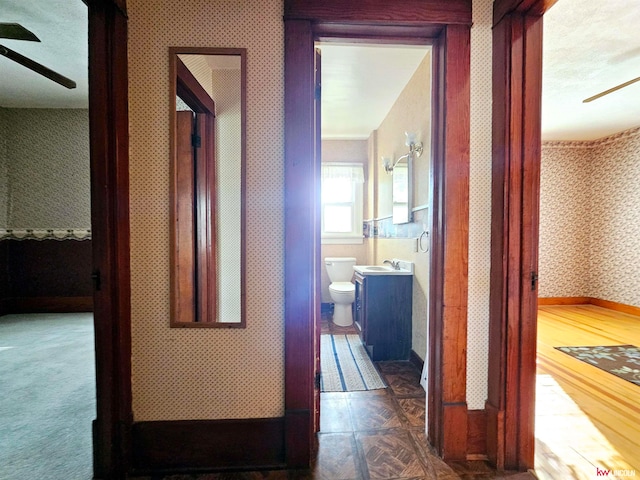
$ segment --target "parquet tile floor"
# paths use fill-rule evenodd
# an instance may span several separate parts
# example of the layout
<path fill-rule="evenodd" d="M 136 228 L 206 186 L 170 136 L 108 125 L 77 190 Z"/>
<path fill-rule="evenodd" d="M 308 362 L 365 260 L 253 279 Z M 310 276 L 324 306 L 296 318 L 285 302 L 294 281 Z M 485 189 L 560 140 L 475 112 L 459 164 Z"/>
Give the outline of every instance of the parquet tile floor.
<path fill-rule="evenodd" d="M 428 444 L 425 432 L 425 393 L 419 383 L 421 371 L 409 362 L 377 362 L 376 365 L 388 386 L 388 389 L 363 392 L 321 393 L 321 421 L 318 446 L 318 454 L 311 474 L 313 479 L 332 480 L 438 480 L 503 478 L 515 472 L 495 472 L 483 462 L 470 462 L 448 465 L 435 455 Z M 527 474 L 526 478 L 534 478 Z"/>

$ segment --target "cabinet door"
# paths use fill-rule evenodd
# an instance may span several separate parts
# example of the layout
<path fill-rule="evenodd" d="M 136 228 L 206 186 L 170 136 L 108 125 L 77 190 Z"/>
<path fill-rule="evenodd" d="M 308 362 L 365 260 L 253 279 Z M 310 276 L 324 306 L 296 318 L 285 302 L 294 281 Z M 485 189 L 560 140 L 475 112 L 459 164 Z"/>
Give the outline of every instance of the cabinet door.
<path fill-rule="evenodd" d="M 409 360 L 411 346 L 412 310 L 412 276 L 391 276 L 383 275 L 369 277 L 366 284 L 364 296 L 366 303 L 363 313 L 366 318 L 366 345 L 373 361 L 398 360 Z"/>

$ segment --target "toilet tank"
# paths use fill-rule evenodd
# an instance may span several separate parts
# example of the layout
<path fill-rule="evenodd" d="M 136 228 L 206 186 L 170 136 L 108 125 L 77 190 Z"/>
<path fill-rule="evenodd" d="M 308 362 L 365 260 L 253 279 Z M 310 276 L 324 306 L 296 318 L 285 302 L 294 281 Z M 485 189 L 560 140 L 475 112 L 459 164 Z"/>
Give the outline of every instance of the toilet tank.
<path fill-rule="evenodd" d="M 356 257 L 325 257 L 325 263 L 329 277 L 332 283 L 335 282 L 347 282 L 351 281 L 354 272 L 353 268 L 356 264 Z"/>

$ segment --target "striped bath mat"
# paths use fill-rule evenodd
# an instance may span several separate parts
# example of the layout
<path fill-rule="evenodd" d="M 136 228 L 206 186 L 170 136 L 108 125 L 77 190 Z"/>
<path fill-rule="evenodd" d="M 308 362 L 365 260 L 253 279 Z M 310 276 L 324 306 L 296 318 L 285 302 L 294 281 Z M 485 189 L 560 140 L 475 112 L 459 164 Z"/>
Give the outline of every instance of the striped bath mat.
<path fill-rule="evenodd" d="M 371 361 L 358 335 L 321 335 L 321 392 L 342 392 L 380 389 L 387 388 Z"/>

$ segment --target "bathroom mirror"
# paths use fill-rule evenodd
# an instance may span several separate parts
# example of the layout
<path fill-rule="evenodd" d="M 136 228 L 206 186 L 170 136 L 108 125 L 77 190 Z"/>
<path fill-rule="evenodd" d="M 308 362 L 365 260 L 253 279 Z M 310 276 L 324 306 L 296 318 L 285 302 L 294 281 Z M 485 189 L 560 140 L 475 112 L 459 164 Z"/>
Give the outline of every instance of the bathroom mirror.
<path fill-rule="evenodd" d="M 245 328 L 245 157 L 246 123 L 246 50 L 223 48 L 173 48 L 169 48 L 170 79 L 171 179 L 171 327 L 206 327 Z"/>
<path fill-rule="evenodd" d="M 412 208 L 411 204 L 412 190 L 411 192 L 412 166 L 411 156 L 409 155 L 404 158 L 400 159 L 393 168 L 392 175 L 392 218 L 393 224 L 399 224 L 411 222 L 411 213 Z"/>

